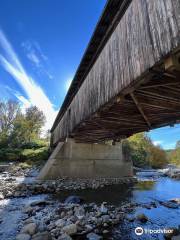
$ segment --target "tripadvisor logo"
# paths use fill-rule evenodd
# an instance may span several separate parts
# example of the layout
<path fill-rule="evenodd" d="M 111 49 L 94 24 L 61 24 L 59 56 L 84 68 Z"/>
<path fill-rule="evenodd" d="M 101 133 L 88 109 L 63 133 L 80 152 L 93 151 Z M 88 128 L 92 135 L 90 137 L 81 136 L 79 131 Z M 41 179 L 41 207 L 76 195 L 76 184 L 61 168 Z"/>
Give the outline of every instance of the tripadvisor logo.
<path fill-rule="evenodd" d="M 142 235 L 144 231 L 142 227 L 136 227 L 135 230 L 135 234 L 140 236 L 141 235 Z"/>
<path fill-rule="evenodd" d="M 135 230 L 135 234 L 139 236 L 143 234 L 160 234 L 173 233 L 173 229 L 145 229 L 147 228 L 143 229 L 142 227 L 136 227 Z"/>

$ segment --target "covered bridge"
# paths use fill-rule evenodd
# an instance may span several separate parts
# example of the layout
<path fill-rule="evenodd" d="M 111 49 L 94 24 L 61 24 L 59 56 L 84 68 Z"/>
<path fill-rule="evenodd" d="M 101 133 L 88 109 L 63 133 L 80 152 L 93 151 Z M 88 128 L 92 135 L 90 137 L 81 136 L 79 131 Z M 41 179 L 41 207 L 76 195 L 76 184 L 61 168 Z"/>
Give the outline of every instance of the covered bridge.
<path fill-rule="evenodd" d="M 108 140 L 118 141 L 135 133 L 177 123 L 180 119 L 180 0 L 109 0 L 106 5 L 82 59 L 60 110 L 51 130 L 51 146 L 54 147 L 63 142 L 68 138 L 73 138 L 76 144 L 89 143 L 102 143 Z"/>

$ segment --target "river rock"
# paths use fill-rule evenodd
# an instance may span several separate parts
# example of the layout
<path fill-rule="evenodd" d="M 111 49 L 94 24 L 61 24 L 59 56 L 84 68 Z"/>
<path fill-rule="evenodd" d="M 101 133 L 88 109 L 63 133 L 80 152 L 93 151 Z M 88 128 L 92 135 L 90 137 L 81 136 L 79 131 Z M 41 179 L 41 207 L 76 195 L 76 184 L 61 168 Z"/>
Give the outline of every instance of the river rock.
<path fill-rule="evenodd" d="M 164 234 L 164 238 L 168 240 L 171 239 L 172 240 L 172 238 L 176 236 L 180 233 L 180 229 L 178 228 L 168 228 L 174 230 L 170 233 L 168 233 Z M 179 240 L 179 239 L 178 238 L 178 240 Z"/>
<path fill-rule="evenodd" d="M 77 207 L 74 208 L 74 212 L 75 216 L 79 219 L 82 219 L 84 217 L 85 213 L 85 209 L 81 206 Z"/>
<path fill-rule="evenodd" d="M 26 233 L 32 235 L 34 235 L 35 234 L 37 229 L 37 225 L 34 223 L 30 223 L 26 225 L 22 228 L 21 233 Z"/>
<path fill-rule="evenodd" d="M 31 238 L 32 237 L 28 234 L 23 233 L 19 234 L 16 236 L 16 240 L 30 240 Z"/>
<path fill-rule="evenodd" d="M 138 220 L 143 223 L 147 222 L 148 220 L 148 218 L 145 214 L 141 213 L 143 214 L 138 214 L 136 218 Z"/>
<path fill-rule="evenodd" d="M 98 240 L 102 239 L 102 236 L 101 236 L 97 234 L 92 232 L 92 233 L 87 234 L 87 236 L 86 236 L 88 240 Z"/>
<path fill-rule="evenodd" d="M 3 200 L 4 198 L 4 196 L 1 192 L 0 194 L 0 200 Z"/>
<path fill-rule="evenodd" d="M 31 207 L 31 206 L 27 206 L 23 209 L 23 213 L 25 213 L 29 214 L 33 212 L 34 208 Z"/>
<path fill-rule="evenodd" d="M 172 208 L 175 209 L 179 207 L 179 205 L 175 202 L 169 201 L 165 201 L 167 202 L 160 202 L 160 204 L 168 208 Z"/>
<path fill-rule="evenodd" d="M 34 235 L 33 234 L 32 240 L 51 240 L 52 239 L 50 234 L 46 231 L 44 232 L 40 232 Z"/>
<path fill-rule="evenodd" d="M 103 222 L 106 223 L 108 223 L 110 220 L 110 216 L 108 215 L 104 215 L 101 217 Z"/>
<path fill-rule="evenodd" d="M 68 235 L 65 233 L 63 234 L 57 238 L 59 239 L 57 240 L 72 240 L 72 238 Z"/>
<path fill-rule="evenodd" d="M 128 216 L 127 214 L 126 218 L 129 222 L 133 222 L 135 219 L 135 217 L 133 216 Z"/>
<path fill-rule="evenodd" d="M 108 210 L 105 205 L 106 205 L 106 202 L 104 202 L 101 204 L 100 211 L 102 214 L 106 214 Z"/>
<path fill-rule="evenodd" d="M 173 240 L 180 240 L 180 235 L 176 235 L 178 236 L 174 236 L 170 239 Z"/>
<path fill-rule="evenodd" d="M 62 228 L 62 230 L 63 232 L 69 235 L 75 234 L 77 231 L 77 225 L 75 224 L 70 224 L 65 226 Z"/>
<path fill-rule="evenodd" d="M 60 228 L 64 227 L 66 222 L 64 221 L 66 220 L 60 219 L 55 222 L 56 227 L 60 227 Z"/>
<path fill-rule="evenodd" d="M 66 199 L 64 202 L 66 204 L 79 204 L 83 202 L 83 199 L 81 197 L 77 196 L 70 196 L 67 198 Z"/>
<path fill-rule="evenodd" d="M 180 198 L 174 198 L 170 200 L 172 202 L 178 204 L 180 204 Z"/>
<path fill-rule="evenodd" d="M 44 200 L 38 200 L 33 202 L 29 205 L 33 207 L 34 206 L 44 206 L 48 204 L 48 202 Z"/>

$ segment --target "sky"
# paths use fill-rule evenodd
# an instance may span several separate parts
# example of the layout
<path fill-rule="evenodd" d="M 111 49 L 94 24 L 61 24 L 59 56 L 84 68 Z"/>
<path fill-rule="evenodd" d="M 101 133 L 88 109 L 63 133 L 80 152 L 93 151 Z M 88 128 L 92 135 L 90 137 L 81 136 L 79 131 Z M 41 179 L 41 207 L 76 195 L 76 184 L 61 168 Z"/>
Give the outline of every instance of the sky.
<path fill-rule="evenodd" d="M 95 27 L 104 7 L 106 0 L 75 0 L 25 0 L 1 0 L 0 17 L 0 101 L 11 99 L 19 101 L 23 110 L 32 105 L 35 105 L 44 112 L 47 120 L 45 130 L 50 129 L 67 92 L 68 89 Z M 148 133 L 155 144 L 160 144 L 164 149 L 174 148 L 177 140 L 180 140 L 180 125 L 175 125 L 175 127 L 167 127 L 154 130 Z"/>

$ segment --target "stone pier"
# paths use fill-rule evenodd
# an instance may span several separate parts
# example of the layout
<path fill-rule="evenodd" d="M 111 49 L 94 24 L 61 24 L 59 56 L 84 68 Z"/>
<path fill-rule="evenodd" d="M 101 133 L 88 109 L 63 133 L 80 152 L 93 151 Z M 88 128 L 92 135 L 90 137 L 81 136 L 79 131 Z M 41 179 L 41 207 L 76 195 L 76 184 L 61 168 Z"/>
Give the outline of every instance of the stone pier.
<path fill-rule="evenodd" d="M 45 165 L 41 171 L 38 179 L 43 180 L 50 180 L 64 177 L 77 178 L 100 178 L 105 177 L 109 178 L 113 177 L 129 177 L 133 175 L 132 168 L 132 163 L 128 156 L 127 152 L 124 151 L 121 142 L 116 145 L 104 144 L 97 144 L 77 143 L 72 139 L 66 139 L 66 142 L 60 142 L 56 147 Z"/>

